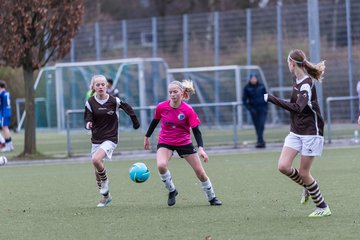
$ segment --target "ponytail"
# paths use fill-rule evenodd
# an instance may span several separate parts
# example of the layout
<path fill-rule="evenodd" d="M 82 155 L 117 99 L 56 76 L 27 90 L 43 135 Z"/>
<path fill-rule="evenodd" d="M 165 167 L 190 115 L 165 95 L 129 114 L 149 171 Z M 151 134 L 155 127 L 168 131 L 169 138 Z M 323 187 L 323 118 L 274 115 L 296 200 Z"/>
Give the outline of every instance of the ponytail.
<path fill-rule="evenodd" d="M 288 56 L 288 60 L 291 60 L 296 63 L 297 66 L 302 68 L 314 79 L 320 82 L 322 81 L 325 69 L 325 62 L 324 60 L 317 63 L 316 64 L 311 62 L 306 59 L 306 55 L 305 54 L 302 50 L 296 49 L 290 52 Z"/>
<path fill-rule="evenodd" d="M 195 94 L 195 89 L 191 80 L 183 80 L 182 82 L 178 81 L 175 80 L 175 81 L 170 82 L 170 84 L 173 84 L 178 86 L 183 92 L 183 96 L 184 100 L 189 100 L 191 95 Z"/>
<path fill-rule="evenodd" d="M 315 64 L 310 62 L 306 60 L 305 59 L 303 65 L 306 71 L 311 77 L 320 82 L 322 81 L 325 69 L 325 62 L 324 60 L 319 62 L 320 63 Z"/>
<path fill-rule="evenodd" d="M 190 80 L 183 80 L 182 83 L 184 91 L 184 98 L 185 100 L 189 100 L 191 95 L 195 94 L 195 89 L 193 85 L 193 82 Z"/>

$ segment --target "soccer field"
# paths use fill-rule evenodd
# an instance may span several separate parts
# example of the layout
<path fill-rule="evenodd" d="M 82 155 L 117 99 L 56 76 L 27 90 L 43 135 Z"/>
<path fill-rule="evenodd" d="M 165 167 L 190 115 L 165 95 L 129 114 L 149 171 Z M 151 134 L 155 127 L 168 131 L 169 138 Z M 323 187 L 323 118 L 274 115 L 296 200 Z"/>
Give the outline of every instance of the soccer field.
<path fill-rule="evenodd" d="M 214 240 L 235 239 L 313 239 L 321 240 L 336 239 L 359 239 L 360 219 L 358 203 L 360 197 L 359 184 L 359 148 L 325 148 L 322 158 L 317 158 L 312 173 L 317 178 L 324 196 L 331 208 L 333 216 L 320 219 L 310 219 L 306 217 L 314 208 L 314 204 L 300 205 L 301 188 L 276 171 L 278 151 L 262 151 L 258 153 L 237 153 L 222 155 L 210 155 L 210 162 L 205 165 L 208 174 L 211 179 L 218 197 L 223 201 L 223 206 L 215 207 L 209 205 L 192 170 L 182 158 L 174 157 L 170 164 L 174 182 L 179 192 L 176 206 L 167 207 L 167 193 L 157 173 L 155 160 L 141 160 L 148 165 L 152 174 L 147 182 L 140 184 L 132 183 L 128 177 L 128 170 L 133 161 L 113 161 L 107 163 L 110 185 L 113 201 L 107 208 L 101 209 L 96 208 L 99 196 L 95 183 L 92 166 L 89 162 L 81 163 L 17 165 L 9 165 L 0 168 L 1 202 L 0 215 L 0 239 L 152 239 L 162 240 L 175 239 L 210 239 Z"/>

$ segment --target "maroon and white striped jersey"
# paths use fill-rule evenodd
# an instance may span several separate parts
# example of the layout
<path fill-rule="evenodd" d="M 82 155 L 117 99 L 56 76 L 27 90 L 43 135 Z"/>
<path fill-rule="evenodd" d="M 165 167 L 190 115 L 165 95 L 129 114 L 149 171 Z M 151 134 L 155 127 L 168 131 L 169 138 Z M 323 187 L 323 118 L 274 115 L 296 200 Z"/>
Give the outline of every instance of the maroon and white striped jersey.
<path fill-rule="evenodd" d="M 294 80 L 293 84 L 293 88 L 291 96 L 290 101 L 286 101 L 269 94 L 268 97 L 268 101 L 290 112 L 290 131 L 296 134 L 303 135 L 318 135 L 323 136 L 324 121 L 321 115 L 320 108 L 318 103 L 316 89 L 314 81 L 308 76 L 300 80 Z"/>

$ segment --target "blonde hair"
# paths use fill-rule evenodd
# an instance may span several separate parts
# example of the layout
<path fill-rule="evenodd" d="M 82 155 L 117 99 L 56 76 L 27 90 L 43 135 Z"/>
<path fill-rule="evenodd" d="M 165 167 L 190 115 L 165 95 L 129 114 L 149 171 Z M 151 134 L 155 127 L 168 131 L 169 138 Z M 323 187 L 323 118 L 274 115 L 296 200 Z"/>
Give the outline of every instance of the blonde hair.
<path fill-rule="evenodd" d="M 181 82 L 176 80 L 171 82 L 170 82 L 169 86 L 170 84 L 177 85 L 183 92 L 183 96 L 185 100 L 189 100 L 191 95 L 195 94 L 195 89 L 192 81 L 190 80 L 185 79 L 182 81 Z"/>
<path fill-rule="evenodd" d="M 306 55 L 305 54 L 302 50 L 296 49 L 289 52 L 288 59 L 294 62 L 300 67 L 304 68 L 305 70 L 311 77 L 320 82 L 322 81 L 325 70 L 325 62 L 324 60 L 317 63 L 316 64 L 311 62 L 306 59 Z"/>
<path fill-rule="evenodd" d="M 107 81 L 105 76 L 103 75 L 93 75 L 92 79 L 91 77 L 91 81 L 89 87 L 89 88 L 91 91 L 91 96 L 95 93 L 94 84 L 95 84 L 95 80 L 99 78 L 101 78 L 105 80 L 106 81 Z"/>

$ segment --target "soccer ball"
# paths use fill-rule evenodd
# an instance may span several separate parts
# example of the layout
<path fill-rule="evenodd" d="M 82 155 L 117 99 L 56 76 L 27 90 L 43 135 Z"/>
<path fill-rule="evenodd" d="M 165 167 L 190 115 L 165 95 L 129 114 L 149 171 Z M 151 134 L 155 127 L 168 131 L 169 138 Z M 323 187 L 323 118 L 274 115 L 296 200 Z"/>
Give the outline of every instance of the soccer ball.
<path fill-rule="evenodd" d="M 7 164 L 7 158 L 4 156 L 0 156 L 0 166 L 3 166 Z"/>
<path fill-rule="evenodd" d="M 129 176 L 132 181 L 137 183 L 141 183 L 146 181 L 149 177 L 150 176 L 150 172 L 146 165 L 144 163 L 138 162 L 139 163 L 134 163 L 129 170 Z"/>

